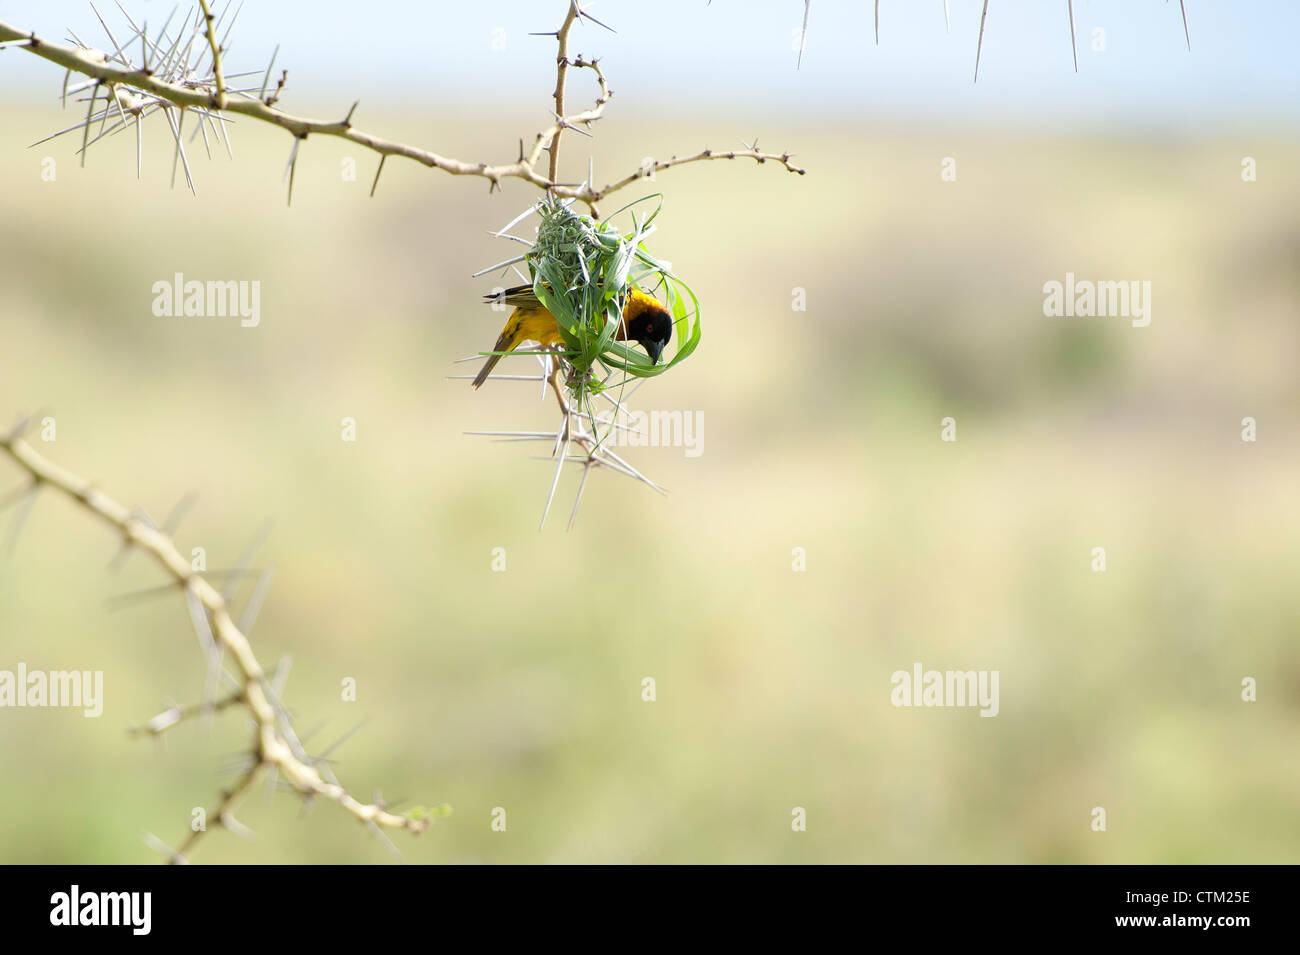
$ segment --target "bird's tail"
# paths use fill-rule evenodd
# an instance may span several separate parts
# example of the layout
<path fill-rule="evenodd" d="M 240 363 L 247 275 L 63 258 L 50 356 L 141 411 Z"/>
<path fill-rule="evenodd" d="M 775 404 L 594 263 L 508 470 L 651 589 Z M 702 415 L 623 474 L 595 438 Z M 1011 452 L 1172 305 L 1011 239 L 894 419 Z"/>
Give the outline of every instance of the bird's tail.
<path fill-rule="evenodd" d="M 478 389 L 488 378 L 492 370 L 503 356 L 499 354 L 494 354 L 489 357 L 472 383 L 473 388 Z M 510 351 L 512 346 L 508 336 L 503 331 L 492 351 L 501 352 Z"/>

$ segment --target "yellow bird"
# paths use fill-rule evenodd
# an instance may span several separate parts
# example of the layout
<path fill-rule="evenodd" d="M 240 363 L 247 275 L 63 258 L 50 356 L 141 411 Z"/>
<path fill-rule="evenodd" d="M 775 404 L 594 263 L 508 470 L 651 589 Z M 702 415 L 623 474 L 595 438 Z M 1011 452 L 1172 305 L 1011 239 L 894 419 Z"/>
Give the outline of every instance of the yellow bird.
<path fill-rule="evenodd" d="M 566 346 L 555 318 L 538 300 L 532 286 L 520 285 L 484 298 L 489 303 L 501 302 L 514 307 L 492 351 L 504 353 L 512 351 L 525 341 L 533 341 L 544 347 Z M 642 346 L 653 362 L 657 363 L 664 348 L 670 341 L 673 323 L 668 309 L 657 299 L 634 288 L 629 287 L 624 306 L 622 323 L 614 336 L 619 340 L 633 340 Z M 472 384 L 477 389 L 485 382 L 502 355 L 497 354 L 489 357 Z"/>

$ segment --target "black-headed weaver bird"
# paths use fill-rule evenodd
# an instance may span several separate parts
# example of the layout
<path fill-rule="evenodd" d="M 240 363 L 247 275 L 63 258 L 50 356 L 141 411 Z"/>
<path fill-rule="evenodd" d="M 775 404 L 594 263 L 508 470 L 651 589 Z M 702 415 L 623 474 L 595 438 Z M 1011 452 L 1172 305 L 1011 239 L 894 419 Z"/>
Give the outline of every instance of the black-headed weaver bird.
<path fill-rule="evenodd" d="M 530 285 L 520 285 L 486 297 L 485 302 L 509 304 L 513 309 L 491 351 L 503 353 L 512 351 L 525 341 L 535 341 L 544 348 L 556 346 L 565 347 L 556 319 L 541 303 Z M 670 341 L 673 324 L 669 311 L 659 300 L 635 288 L 628 288 L 620 326 L 614 336 L 621 341 L 632 340 L 641 345 L 656 365 L 663 350 Z M 494 354 L 489 357 L 472 383 L 476 390 L 485 382 L 502 355 Z"/>

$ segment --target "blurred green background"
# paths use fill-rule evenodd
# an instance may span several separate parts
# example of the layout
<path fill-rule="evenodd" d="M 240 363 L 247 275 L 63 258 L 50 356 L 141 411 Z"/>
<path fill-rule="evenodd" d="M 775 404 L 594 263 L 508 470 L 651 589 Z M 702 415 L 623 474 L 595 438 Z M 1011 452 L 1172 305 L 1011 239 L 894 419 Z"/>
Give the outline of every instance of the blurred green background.
<path fill-rule="evenodd" d="M 6 105 L 0 136 L 0 415 L 52 414 L 58 438 L 37 450 L 160 520 L 189 491 L 199 496 L 176 538 L 183 553 L 203 545 L 211 568 L 231 567 L 265 521 L 273 530 L 256 566 L 275 568 L 274 584 L 251 637 L 264 666 L 293 657 L 286 697 L 316 750 L 365 722 L 331 757 L 354 793 L 455 809 L 419 839 L 395 834 L 403 862 L 1300 862 L 1300 699 L 1297 476 L 1300 147 L 1292 127 L 1222 126 L 1199 132 L 1075 130 L 850 116 L 835 126 L 751 107 L 714 122 L 635 103 L 604 121 L 594 142 L 567 137 L 567 165 L 577 174 L 589 149 L 610 179 L 641 161 L 759 131 L 765 148 L 794 149 L 807 177 L 746 163 L 698 165 L 659 175 L 667 203 L 650 246 L 694 286 L 703 304 L 704 343 L 690 361 L 639 391 L 634 406 L 703 413 L 703 455 L 688 459 L 680 448 L 629 448 L 621 453 L 671 491 L 666 499 L 609 472 L 592 475 L 574 531 L 563 529 L 577 474 L 568 474 L 545 531 L 536 530 L 553 468 L 538 448 L 466 436 L 467 429 L 554 427 L 555 409 L 532 384 L 497 382 L 475 394 L 452 361 L 490 347 L 502 320 L 478 301 L 499 280 L 469 276 L 514 250 L 491 236 L 534 197 L 520 182 L 488 197 L 485 186 L 393 160 L 370 201 L 371 158 L 347 143 L 310 140 L 303 147 L 291 209 L 280 178 L 290 143 L 281 132 L 238 124 L 235 159 L 195 160 L 199 197 L 166 189 L 171 157 L 156 121 L 139 183 L 129 135 L 101 144 L 78 169 L 71 141 L 25 147 L 73 120 L 52 106 Z M 45 492 L 0 567 L 0 669 L 103 669 L 106 711 L 0 710 L 0 854 L 5 862 L 152 862 L 142 831 L 179 844 L 194 807 L 214 805 L 222 764 L 248 744 L 238 713 L 176 727 L 158 742 L 128 739 L 124 728 L 200 695 L 205 667 L 179 595 L 114 609 L 113 596 L 164 582 L 140 554 L 117 576 L 105 571 L 118 542 L 74 504 Z M 195 862 L 386 862 L 394 856 L 338 807 L 254 793 L 238 814 L 256 838 L 209 832 Z M 518 103 L 496 120 L 428 103 L 366 115 L 372 130 L 469 158 L 513 157 L 514 136 L 537 125 L 536 103 Z M 999 669 L 1001 714 L 890 706 L 890 673 L 919 661 L 931 669 Z M 1044 318 L 1042 285 L 1070 271 L 1082 278 L 1152 281 L 1152 321 Z M 153 282 L 186 278 L 261 281 L 261 323 L 153 316 Z M 21 472 L 0 458 L 0 495 L 21 485 Z M 1258 160 L 1259 182 L 1241 181 L 1242 156 Z M 1258 680 L 1259 702 L 1240 701 L 1242 678 Z M 1259 441 L 1241 441 L 1242 417 L 1258 419 Z M 939 441 L 943 417 L 957 419 L 957 443 Z M 339 440 L 342 417 L 357 419 L 357 442 Z M 1089 829 L 1094 806 L 1108 810 L 1108 832 Z M 942 157 L 957 159 L 957 182 L 940 181 Z M 808 831 L 790 831 L 794 806 L 807 808 Z M 496 806 L 508 810 L 506 833 L 489 828 Z M 1095 546 L 1106 547 L 1107 572 L 1090 569 Z M 343 679 L 357 680 L 357 702 L 340 700 Z M 657 680 L 657 702 L 640 699 L 645 676 Z M 806 548 L 807 572 L 792 572 L 794 547 Z M 0 516 L 7 549 L 15 510 Z"/>

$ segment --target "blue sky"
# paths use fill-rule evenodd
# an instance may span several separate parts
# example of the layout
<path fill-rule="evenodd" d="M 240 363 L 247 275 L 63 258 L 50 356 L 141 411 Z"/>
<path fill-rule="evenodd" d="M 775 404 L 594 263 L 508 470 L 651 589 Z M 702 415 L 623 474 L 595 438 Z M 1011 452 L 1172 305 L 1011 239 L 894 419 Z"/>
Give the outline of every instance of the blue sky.
<path fill-rule="evenodd" d="M 1187 52 L 1177 0 L 1074 0 L 1080 70 L 1073 73 L 1065 0 L 991 0 L 978 85 L 971 84 L 982 0 L 951 0 L 952 33 L 945 32 L 944 0 L 881 0 L 881 45 L 873 44 L 872 0 L 813 0 L 803 67 L 796 72 L 793 47 L 804 7 L 800 0 L 601 0 L 587 4 L 593 14 L 619 30 L 614 35 L 589 24 L 575 31 L 573 51 L 602 55 L 617 94 L 680 104 L 700 113 L 721 105 L 841 115 L 847 106 L 856 113 L 984 119 L 1012 117 L 1047 123 L 1105 122 L 1193 126 L 1269 117 L 1293 123 L 1300 115 L 1300 1 L 1283 0 L 1186 0 L 1193 48 Z M 363 100 L 402 89 L 414 100 L 454 100 L 485 107 L 545 86 L 552 64 L 552 40 L 528 36 L 528 31 L 554 29 L 563 5 L 557 0 L 479 0 L 451 2 L 247 0 L 232 38 L 231 68 L 261 68 L 278 41 L 298 107 L 355 95 Z M 88 0 L 0 0 L 0 19 L 58 37 L 71 25 L 86 41 L 104 41 Z M 29 98 L 58 91 L 57 70 L 15 50 L 0 54 L 0 99 Z M 175 4 L 158 0 L 121 0 L 133 15 L 157 27 Z M 123 21 L 111 0 L 97 3 L 112 27 Z M 1096 28 L 1104 30 L 1105 52 L 1092 50 Z"/>

